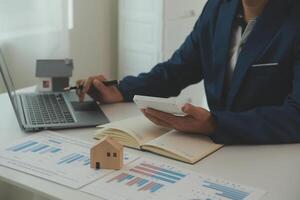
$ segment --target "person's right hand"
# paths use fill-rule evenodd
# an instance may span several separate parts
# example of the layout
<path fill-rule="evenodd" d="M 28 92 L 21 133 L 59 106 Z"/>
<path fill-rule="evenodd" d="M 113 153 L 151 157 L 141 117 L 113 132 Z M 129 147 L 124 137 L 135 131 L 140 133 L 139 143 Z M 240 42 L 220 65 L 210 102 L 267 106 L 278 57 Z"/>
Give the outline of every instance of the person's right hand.
<path fill-rule="evenodd" d="M 82 90 L 80 89 L 77 90 L 77 94 L 79 97 L 80 102 L 83 102 L 85 98 L 86 93 L 87 94 L 92 97 L 95 101 L 97 101 L 101 103 L 115 103 L 122 102 L 124 99 L 122 95 L 118 89 L 114 86 L 106 86 L 101 82 L 106 81 L 105 77 L 101 75 L 96 75 L 98 76 L 92 76 L 85 80 L 78 80 L 76 83 L 77 87 L 80 88 L 80 86 L 83 86 Z"/>

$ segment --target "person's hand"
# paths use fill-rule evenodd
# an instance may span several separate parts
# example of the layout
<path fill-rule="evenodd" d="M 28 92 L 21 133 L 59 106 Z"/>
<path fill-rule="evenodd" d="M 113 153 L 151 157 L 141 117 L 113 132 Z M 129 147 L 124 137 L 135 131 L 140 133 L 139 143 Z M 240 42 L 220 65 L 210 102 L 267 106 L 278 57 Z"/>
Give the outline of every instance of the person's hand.
<path fill-rule="evenodd" d="M 162 127 L 171 128 L 179 131 L 193 133 L 199 133 L 203 134 L 208 135 L 214 132 L 216 128 L 216 124 L 210 112 L 200 107 L 196 107 L 190 104 L 186 104 L 182 109 L 183 112 L 187 114 L 187 115 L 183 117 L 179 116 L 174 116 L 174 115 L 151 109 L 143 109 L 142 111 L 145 116 L 155 124 Z"/>
<path fill-rule="evenodd" d="M 80 88 L 80 86 L 83 86 L 82 89 L 77 89 L 76 93 L 79 97 L 80 102 L 83 102 L 85 98 L 86 93 L 87 94 L 93 98 L 96 101 L 103 103 L 113 103 L 122 102 L 124 99 L 122 95 L 118 89 L 114 86 L 106 86 L 101 82 L 106 81 L 105 77 L 101 75 L 100 75 L 90 77 L 86 80 L 79 80 L 76 82 L 77 88 Z"/>

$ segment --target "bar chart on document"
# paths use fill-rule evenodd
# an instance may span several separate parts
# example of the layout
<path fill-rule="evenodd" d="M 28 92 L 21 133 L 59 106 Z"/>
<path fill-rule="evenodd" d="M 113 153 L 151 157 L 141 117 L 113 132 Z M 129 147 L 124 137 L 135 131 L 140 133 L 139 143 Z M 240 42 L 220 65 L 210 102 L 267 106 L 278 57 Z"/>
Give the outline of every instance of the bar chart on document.
<path fill-rule="evenodd" d="M 195 173 L 195 174 L 176 186 L 176 190 L 184 189 L 189 192 L 185 193 L 181 192 L 180 194 L 179 191 L 174 199 L 179 200 L 179 199 L 202 200 L 254 200 L 261 199 L 265 192 L 266 191 L 261 190 L 251 187 L 216 178 L 202 175 Z M 164 196 L 168 196 L 165 193 Z"/>
<path fill-rule="evenodd" d="M 83 188 L 82 191 L 107 199 L 116 200 L 165 199 L 180 200 L 184 199 L 197 200 L 249 200 L 258 199 L 263 196 L 264 192 L 250 187 L 219 180 L 219 179 L 203 176 L 197 173 L 171 166 L 171 165 L 148 159 L 141 158 L 131 163 L 122 170 L 118 172 L 115 172 Z"/>
<path fill-rule="evenodd" d="M 21 171 L 43 178 L 74 188 L 79 188 L 101 177 L 106 174 L 112 172 L 109 170 L 94 170 L 90 168 L 90 160 L 89 151 L 92 144 L 91 143 L 71 138 L 58 134 L 50 132 L 43 132 L 45 133 L 30 136 L 15 143 L 10 145 L 1 151 L 0 156 L 0 164 Z M 124 160 L 125 164 L 137 158 L 132 155 L 125 153 Z"/>
<path fill-rule="evenodd" d="M 91 184 L 83 189 L 83 191 L 93 194 L 106 199 L 110 199 L 114 200 L 125 199 L 137 200 L 144 199 L 152 199 L 156 197 L 163 191 L 167 189 L 170 185 L 175 184 L 179 181 L 185 178 L 187 174 L 184 173 L 168 165 L 153 162 L 150 160 L 143 159 L 139 159 L 125 167 L 122 171 L 116 172 L 111 174 L 96 182 Z M 96 188 L 101 188 L 101 192 L 99 189 Z"/>

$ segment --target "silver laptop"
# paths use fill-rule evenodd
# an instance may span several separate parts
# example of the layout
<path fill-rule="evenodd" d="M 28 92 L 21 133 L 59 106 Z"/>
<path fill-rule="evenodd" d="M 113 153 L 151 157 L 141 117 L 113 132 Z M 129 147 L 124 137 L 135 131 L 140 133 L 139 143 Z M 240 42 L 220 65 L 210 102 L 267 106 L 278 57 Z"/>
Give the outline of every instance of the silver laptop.
<path fill-rule="evenodd" d="M 74 92 L 54 93 L 17 93 L 14 86 L 7 64 L 1 49 L 0 50 L 0 71 L 6 88 L 14 109 L 18 121 L 21 128 L 28 132 L 38 131 L 48 129 L 62 129 L 84 127 L 92 127 L 103 124 L 108 123 L 109 121 L 96 102 L 90 100 L 83 103 L 78 103 L 78 98 Z"/>

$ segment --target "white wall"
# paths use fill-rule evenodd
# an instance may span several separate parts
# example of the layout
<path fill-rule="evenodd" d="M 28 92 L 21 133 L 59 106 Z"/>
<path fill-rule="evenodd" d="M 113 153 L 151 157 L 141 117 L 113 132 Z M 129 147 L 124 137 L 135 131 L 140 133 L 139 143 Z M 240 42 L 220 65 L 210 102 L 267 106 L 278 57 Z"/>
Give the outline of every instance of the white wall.
<path fill-rule="evenodd" d="M 84 78 L 90 75 L 100 73 L 105 75 L 109 78 L 116 78 L 117 74 L 117 41 L 118 29 L 117 25 L 118 17 L 118 0 L 91 0 L 85 1 L 79 0 L 75 0 L 74 5 L 74 28 L 71 32 L 70 36 L 71 40 L 71 53 L 75 59 L 75 71 L 73 80 Z"/>

